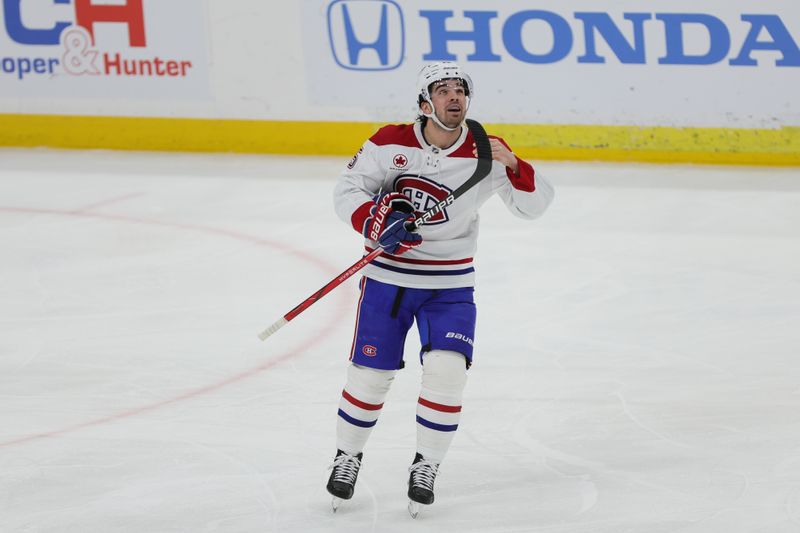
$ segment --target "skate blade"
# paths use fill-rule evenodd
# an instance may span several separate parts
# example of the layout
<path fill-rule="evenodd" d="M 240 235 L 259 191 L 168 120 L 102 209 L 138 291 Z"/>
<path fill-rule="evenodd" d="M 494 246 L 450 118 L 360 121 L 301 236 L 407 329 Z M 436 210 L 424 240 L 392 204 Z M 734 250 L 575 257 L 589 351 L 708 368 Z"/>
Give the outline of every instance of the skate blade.
<path fill-rule="evenodd" d="M 412 500 L 410 500 L 408 504 L 408 510 L 410 514 L 413 519 L 417 519 L 419 515 L 421 508 L 419 503 Z"/>
<path fill-rule="evenodd" d="M 344 500 L 341 500 L 343 499 L 337 497 L 333 497 L 332 500 L 331 505 L 333 514 L 334 513 L 336 513 L 339 507 Z"/>

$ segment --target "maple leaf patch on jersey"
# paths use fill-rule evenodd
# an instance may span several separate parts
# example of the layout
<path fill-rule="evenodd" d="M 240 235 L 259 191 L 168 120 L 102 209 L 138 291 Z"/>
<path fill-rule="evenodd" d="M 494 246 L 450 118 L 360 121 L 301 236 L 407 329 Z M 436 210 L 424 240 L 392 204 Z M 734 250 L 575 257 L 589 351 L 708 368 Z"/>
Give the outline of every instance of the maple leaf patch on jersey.
<path fill-rule="evenodd" d="M 394 190 L 407 196 L 412 202 L 417 215 L 430 209 L 443 200 L 452 192 L 449 188 L 438 184 L 422 176 L 412 175 L 401 175 L 394 181 Z M 449 220 L 446 208 L 443 209 L 427 221 L 425 225 L 432 225 L 444 223 Z"/>
<path fill-rule="evenodd" d="M 403 169 L 407 166 L 409 161 L 407 157 L 403 154 L 396 154 L 393 159 L 393 165 L 395 169 Z"/>

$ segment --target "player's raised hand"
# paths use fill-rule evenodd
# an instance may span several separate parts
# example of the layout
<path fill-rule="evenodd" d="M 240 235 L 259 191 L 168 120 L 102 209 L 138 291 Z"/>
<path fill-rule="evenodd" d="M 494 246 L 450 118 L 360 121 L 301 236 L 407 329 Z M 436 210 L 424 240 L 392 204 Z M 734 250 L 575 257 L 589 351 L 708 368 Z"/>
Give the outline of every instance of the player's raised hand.
<path fill-rule="evenodd" d="M 490 137 L 489 139 L 492 151 L 492 159 L 501 163 L 516 173 L 518 169 L 518 165 L 517 158 L 505 144 L 496 138 Z M 477 158 L 477 148 L 473 142 L 473 153 Z"/>

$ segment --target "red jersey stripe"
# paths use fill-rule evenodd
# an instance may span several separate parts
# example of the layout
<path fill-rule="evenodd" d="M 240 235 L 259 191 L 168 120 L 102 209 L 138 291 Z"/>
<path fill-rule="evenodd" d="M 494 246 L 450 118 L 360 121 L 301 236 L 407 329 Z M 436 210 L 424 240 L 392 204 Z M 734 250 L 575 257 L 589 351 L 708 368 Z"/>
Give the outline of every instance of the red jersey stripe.
<path fill-rule="evenodd" d="M 375 204 L 372 200 L 363 204 L 352 213 L 351 218 L 351 224 L 356 231 L 363 234 L 365 221 L 370 217 L 372 208 Z"/>
<path fill-rule="evenodd" d="M 383 406 L 383 404 L 370 404 L 357 399 L 351 395 L 345 390 L 343 390 L 342 395 L 346 400 L 355 406 L 365 410 L 373 411 L 380 410 Z"/>
<path fill-rule="evenodd" d="M 392 145 L 396 145 L 413 148 L 421 148 L 415 132 L 413 124 L 402 124 L 398 125 L 387 125 L 378 130 L 369 140 L 378 146 Z"/>
<path fill-rule="evenodd" d="M 456 413 L 462 411 L 462 406 L 450 406 L 436 403 L 425 399 L 419 396 L 418 402 L 419 404 L 437 411 L 448 413 Z"/>
<path fill-rule="evenodd" d="M 459 158 L 477 158 L 476 154 L 472 151 L 476 149 L 473 147 L 474 139 L 471 132 L 468 131 L 467 137 L 465 139 L 464 143 L 460 146 L 453 152 L 448 155 L 448 157 Z"/>
<path fill-rule="evenodd" d="M 358 302 L 356 317 L 356 322 L 354 330 L 353 339 L 350 352 L 349 359 L 351 361 L 353 360 L 357 338 L 357 334 L 361 310 L 361 305 L 364 297 L 365 291 L 366 283 L 364 283 L 364 278 L 362 278 L 359 301 Z"/>

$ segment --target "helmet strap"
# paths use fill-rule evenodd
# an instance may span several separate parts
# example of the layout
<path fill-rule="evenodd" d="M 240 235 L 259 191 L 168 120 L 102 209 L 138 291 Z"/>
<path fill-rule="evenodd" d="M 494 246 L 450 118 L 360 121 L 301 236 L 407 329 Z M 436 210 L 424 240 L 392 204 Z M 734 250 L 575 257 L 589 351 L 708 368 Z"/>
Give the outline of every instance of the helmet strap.
<path fill-rule="evenodd" d="M 431 99 L 429 97 L 424 100 L 431 105 L 432 113 L 429 114 L 423 113 L 420 114 L 433 121 L 441 128 L 449 132 L 453 132 L 461 128 L 461 123 L 458 127 L 452 128 L 445 125 L 440 121 L 436 115 L 435 107 Z M 466 101 L 467 111 L 469 108 L 470 100 L 467 96 Z"/>

